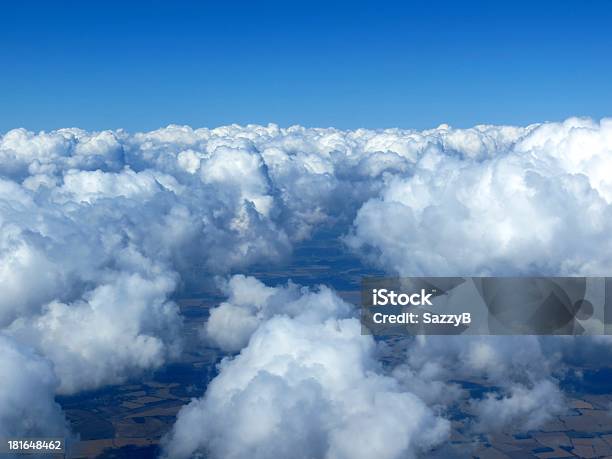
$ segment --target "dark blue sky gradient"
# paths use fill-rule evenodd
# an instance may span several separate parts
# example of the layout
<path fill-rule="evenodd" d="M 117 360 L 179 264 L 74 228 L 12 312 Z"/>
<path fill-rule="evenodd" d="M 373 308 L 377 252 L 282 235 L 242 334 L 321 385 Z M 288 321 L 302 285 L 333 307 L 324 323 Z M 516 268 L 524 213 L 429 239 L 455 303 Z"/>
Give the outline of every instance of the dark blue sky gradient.
<path fill-rule="evenodd" d="M 228 123 L 301 124 L 306 126 L 427 128 L 444 122 L 458 127 L 486 123 L 524 124 L 578 115 L 600 118 L 612 114 L 612 1 L 517 1 L 505 2 L 382 2 L 140 2 L 4 2 L 0 8 L 0 133 L 18 126 L 35 130 L 74 126 L 90 129 L 122 128 L 145 131 L 173 123 L 212 127 Z"/>

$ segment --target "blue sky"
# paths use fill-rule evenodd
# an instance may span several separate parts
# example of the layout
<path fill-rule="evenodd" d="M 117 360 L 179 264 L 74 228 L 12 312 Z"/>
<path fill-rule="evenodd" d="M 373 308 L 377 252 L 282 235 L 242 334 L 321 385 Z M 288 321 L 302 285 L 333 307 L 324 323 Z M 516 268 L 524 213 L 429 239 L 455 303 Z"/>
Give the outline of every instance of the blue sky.
<path fill-rule="evenodd" d="M 17 126 L 35 130 L 74 126 L 90 129 L 122 128 L 145 131 L 173 123 L 212 127 L 233 122 L 308 126 L 428 128 L 445 122 L 458 127 L 481 123 L 523 124 L 580 115 L 598 118 L 612 114 L 612 2 L 578 1 L 505 2 L 326 2 L 322 1 L 294 2 L 15 2 L 3 5 L 0 14 L 0 133 Z"/>

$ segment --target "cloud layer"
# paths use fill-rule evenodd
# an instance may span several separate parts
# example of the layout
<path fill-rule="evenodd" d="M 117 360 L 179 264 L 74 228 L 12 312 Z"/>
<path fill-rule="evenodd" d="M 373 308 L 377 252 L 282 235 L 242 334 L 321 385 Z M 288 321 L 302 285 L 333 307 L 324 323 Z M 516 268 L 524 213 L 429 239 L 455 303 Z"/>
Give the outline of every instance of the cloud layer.
<path fill-rule="evenodd" d="M 143 134 L 120 131 L 87 132 L 74 128 L 36 134 L 19 128 L 0 136 L 0 342 L 1 368 L 15 368 L 15 381 L 38 380 L 31 390 L 40 395 L 40 429 L 62 424 L 53 401 L 54 393 L 71 393 L 115 383 L 157 367 L 180 355 L 182 318 L 172 298 L 176 291 L 194 289 L 214 275 L 244 272 L 253 264 L 279 263 L 289 258 L 294 244 L 324 229 L 340 235 L 346 247 L 391 274 L 411 275 L 606 274 L 612 265 L 612 177 L 612 120 L 573 119 L 524 127 L 488 126 L 457 130 L 444 125 L 432 130 L 342 130 L 268 126 L 227 126 L 211 130 L 174 126 Z M 349 307 L 327 289 L 310 291 L 294 285 L 270 288 L 249 277 L 231 277 L 225 287 L 228 299 L 214 310 L 202 336 L 225 351 L 242 353 L 230 361 L 199 403 L 180 416 L 201 416 L 198 405 L 222 415 L 227 406 L 244 407 L 257 391 L 269 395 L 291 387 L 296 396 L 279 402 L 274 419 L 287 419 L 299 405 L 311 411 L 308 425 L 294 425 L 281 449 L 310 442 L 330 457 L 341 457 L 349 451 L 343 441 L 358 424 L 331 377 L 336 344 L 356 356 L 350 381 L 364 413 L 379 416 L 382 406 L 409 404 L 424 422 L 417 426 L 407 423 L 398 451 L 416 452 L 440 440 L 443 422 L 431 413 L 434 402 L 420 387 L 428 386 L 452 398 L 457 390 L 447 381 L 456 374 L 483 375 L 501 382 L 502 392 L 473 407 L 485 426 L 497 412 L 502 424 L 530 424 L 534 396 L 547 394 L 553 413 L 562 403 L 553 371 L 534 371 L 534 354 L 551 363 L 556 352 L 575 358 L 573 343 L 522 339 L 507 346 L 525 350 L 525 361 L 518 364 L 506 354 L 506 343 L 489 340 L 428 340 L 431 366 L 408 358 L 392 375 L 377 370 L 374 345 L 356 333 Z M 24 394 L 18 391 L 0 398 L 0 433 L 17 417 L 33 417 Z M 240 458 L 242 445 L 233 450 L 209 438 L 233 439 L 221 424 L 215 433 L 205 425 L 190 446 Z M 302 354 L 289 354 L 289 368 L 276 364 L 293 347 L 315 356 L 320 348 L 320 366 L 304 363 Z M 421 445 L 413 440 L 418 429 L 437 433 Z M 335 426 L 313 427 L 322 417 L 340 422 Z M 240 387 L 233 387 L 225 373 L 242 377 Z M 270 432 L 253 432 L 253 446 Z M 607 346 L 600 340 L 590 340 L 588 346 Z M 260 355 L 251 350 L 255 342 L 263 349 Z M 387 394 L 378 401 L 370 397 L 376 392 Z M 457 367 L 456 359 L 473 364 Z M 174 436 L 180 438 L 180 418 Z M 390 419 L 402 414 L 389 410 Z"/>

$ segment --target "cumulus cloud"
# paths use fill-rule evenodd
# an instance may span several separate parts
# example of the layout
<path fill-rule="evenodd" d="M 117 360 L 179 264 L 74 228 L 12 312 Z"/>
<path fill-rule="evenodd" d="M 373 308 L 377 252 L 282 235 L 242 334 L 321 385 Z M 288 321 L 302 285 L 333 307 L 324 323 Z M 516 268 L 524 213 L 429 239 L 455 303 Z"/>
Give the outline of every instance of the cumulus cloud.
<path fill-rule="evenodd" d="M 532 388 L 519 385 L 511 387 L 507 395 L 500 395 L 488 394 L 485 399 L 475 404 L 475 413 L 478 419 L 476 428 L 485 431 L 501 430 L 510 426 L 518 426 L 525 430 L 532 430 L 538 428 L 551 419 L 553 415 L 563 412 L 564 405 L 560 391 L 554 383 L 548 380 L 538 381 Z"/>
<path fill-rule="evenodd" d="M 485 398 L 470 400 L 470 407 L 477 419 L 470 427 L 477 431 L 493 431 L 505 428 L 533 429 L 541 426 L 565 408 L 564 399 L 559 387 L 555 372 L 559 368 L 560 356 L 554 352 L 545 352 L 542 348 L 539 338 L 534 336 L 420 336 L 409 348 L 405 361 L 394 368 L 392 374 L 405 387 L 409 388 L 429 404 L 444 407 L 461 399 L 464 395 L 456 381 L 465 380 L 482 382 Z"/>
<path fill-rule="evenodd" d="M 440 418 L 418 397 L 400 387 L 395 379 L 384 375 L 375 357 L 375 346 L 372 336 L 362 336 L 359 320 L 347 316 L 351 308 L 325 286 L 313 291 L 291 285 L 270 289 L 252 278 L 233 277 L 227 285 L 229 299 L 212 312 L 223 312 L 223 318 L 207 325 L 207 332 L 218 326 L 213 337 L 222 346 L 237 347 L 236 335 L 248 343 L 236 358 L 226 358 L 221 364 L 220 373 L 210 384 L 203 398 L 193 401 L 181 410 L 173 430 L 166 440 L 166 456 L 174 458 L 190 457 L 200 454 L 215 458 L 267 458 L 275 456 L 289 457 L 366 458 L 374 456 L 384 458 L 413 457 L 418 451 L 426 451 L 446 438 L 449 432 L 449 422 Z M 244 316 L 252 317 L 255 324 L 244 327 Z"/>
<path fill-rule="evenodd" d="M 408 275 L 510 275 L 514 274 L 565 275 L 601 274 L 612 265 L 612 247 L 607 236 L 611 231 L 612 211 L 609 189 L 612 182 L 602 171 L 610 166 L 612 146 L 612 123 L 606 120 L 598 124 L 585 120 L 570 119 L 564 123 L 527 128 L 504 150 L 488 158 L 453 155 L 451 150 L 423 155 L 411 173 L 394 175 L 378 196 L 364 203 L 355 220 L 353 230 L 346 240 L 353 249 L 367 252 L 371 260 L 392 272 Z"/>
<path fill-rule="evenodd" d="M 143 371 L 159 367 L 180 353 L 182 317 L 171 298 L 177 288 L 188 288 L 187 282 L 203 282 L 207 276 L 259 262 L 279 260 L 290 252 L 290 240 L 271 216 L 274 197 L 268 192 L 266 176 L 252 177 L 263 164 L 252 148 L 235 151 L 221 145 L 218 159 L 205 148 L 197 150 L 202 157 L 198 175 L 184 168 L 182 136 L 130 136 L 121 131 L 94 133 L 73 129 L 35 134 L 19 128 L 0 137 L 0 282 L 4 287 L 0 302 L 0 330 L 19 345 L 32 349 L 30 356 L 45 360 L 56 383 L 52 392 L 69 393 L 120 382 Z M 29 410 L 24 399 L 20 410 Z M 242 163 L 233 160 L 240 156 Z"/>
<path fill-rule="evenodd" d="M 348 246 L 372 263 L 395 275 L 601 275 L 612 267 L 612 247 L 609 240 L 612 218 L 609 169 L 612 165 L 612 122 L 571 118 L 562 123 L 550 123 L 519 129 L 485 127 L 467 131 L 450 130 L 441 137 L 442 148 L 423 151 L 408 172 L 398 172 L 387 178 L 378 195 L 367 200 L 361 207 L 345 240 Z M 500 337 L 463 338 L 429 337 L 417 354 L 427 360 L 421 362 L 409 357 L 406 363 L 395 370 L 395 376 L 410 383 L 427 398 L 426 386 L 447 398 L 452 394 L 446 381 L 452 376 L 484 377 L 502 389 L 471 405 L 479 419 L 476 429 L 499 429 L 508 425 L 520 428 L 535 428 L 563 409 L 563 399 L 552 367 L 564 360 L 583 361 L 586 354 L 590 360 L 605 358 L 600 338 L 575 339 L 521 337 L 516 339 Z M 563 374 L 560 364 L 556 373 Z"/>
<path fill-rule="evenodd" d="M 291 317 L 299 317 L 301 323 L 317 323 L 328 317 L 345 318 L 351 315 L 353 309 L 326 287 L 322 285 L 316 293 L 292 283 L 288 284 L 286 288 L 275 288 L 269 287 L 252 277 L 246 277 L 242 275 L 236 275 L 230 279 L 223 288 L 229 299 L 211 310 L 209 319 L 204 327 L 203 335 L 221 349 L 230 352 L 236 352 L 246 346 L 252 334 L 260 324 L 279 314 L 287 315 Z"/>
<path fill-rule="evenodd" d="M 180 348 L 177 338 L 181 321 L 176 304 L 165 300 L 175 285 L 172 279 L 161 277 L 146 279 L 137 274 L 121 274 L 107 284 L 100 285 L 85 294 L 83 299 L 72 303 L 52 302 L 44 306 L 42 314 L 32 319 L 18 318 L 6 331 L 21 342 L 26 342 L 38 349 L 53 362 L 55 371 L 61 378 L 61 384 L 57 390 L 67 393 L 122 381 L 128 376 L 150 368 L 157 368 L 169 358 L 177 355 Z"/>
<path fill-rule="evenodd" d="M 423 131 L 393 129 L 348 131 L 274 126 L 226 126 L 211 130 L 174 126 L 134 135 L 123 130 L 96 132 L 71 129 L 34 133 L 18 128 L 0 136 L 0 328 L 5 338 L 0 347 L 20 350 L 20 358 L 48 364 L 56 383 L 35 390 L 68 393 L 122 381 L 145 370 L 159 367 L 180 352 L 182 319 L 172 298 L 177 290 L 194 288 L 216 274 L 246 272 L 249 266 L 277 263 L 290 257 L 293 244 L 325 230 L 342 238 L 347 247 L 388 273 L 404 275 L 545 274 L 574 275 L 607 273 L 612 263 L 611 225 L 612 180 L 607 172 L 612 166 L 612 120 L 569 119 L 563 122 L 518 127 L 484 126 L 458 130 L 445 125 Z M 537 373 L 528 354 L 520 365 L 490 342 L 469 340 L 441 345 L 429 366 L 409 359 L 393 376 L 368 376 L 374 364 L 368 349 L 364 351 L 363 375 L 353 378 L 356 392 L 381 385 L 401 403 L 432 404 L 426 386 L 452 400 L 456 393 L 444 369 L 512 381 L 479 408 L 483 418 L 498 403 L 509 423 L 520 423 L 529 417 L 530 396 L 550 384 L 556 388 L 554 372 Z M 316 350 L 316 334 L 340 339 L 324 327 L 331 320 L 345 337 L 351 321 L 349 312 L 330 290 L 309 291 L 293 285 L 273 289 L 246 277 L 233 277 L 224 288 L 228 300 L 214 309 L 202 335 L 227 352 L 244 351 L 227 365 L 237 373 L 256 365 L 244 356 L 256 337 L 284 322 L 304 328 L 303 348 Z M 320 383 L 308 397 L 310 379 L 273 371 L 265 364 L 259 365 L 272 376 L 251 379 L 264 387 L 305 387 L 277 410 L 283 419 L 297 404 L 322 403 L 320 412 L 347 418 L 345 427 L 305 430 L 318 439 L 326 438 L 338 448 L 353 419 L 328 400 L 336 400 L 333 385 Z M 571 340 L 559 342 L 522 340 L 518 342 L 550 364 L 557 352 L 577 356 Z M 226 400 L 222 388 L 212 390 L 200 404 Z M 459 351 L 469 366 L 457 367 L 448 359 Z M 375 401 L 364 411 L 378 413 Z M 407 451 L 422 448 L 410 440 Z M 240 389 L 248 399 L 250 383 Z M 213 447 L 207 440 L 193 448 Z M 323 403 L 318 394 L 333 394 Z M 299 310 L 310 308 L 310 320 Z M 412 380 L 411 396 L 404 388 Z M 527 408 L 515 411 L 513 403 Z"/>
<path fill-rule="evenodd" d="M 17 129 L 4 135 L 0 143 L 0 258 L 0 279 L 5 293 L 0 300 L 0 327 L 20 342 L 27 343 L 52 361 L 64 393 L 121 381 L 139 371 L 160 366 L 179 351 L 181 319 L 176 305 L 169 299 L 175 290 L 193 277 L 193 266 L 202 266 L 199 277 L 286 256 L 291 246 L 287 235 L 268 215 L 274 198 L 267 192 L 266 177 L 253 178 L 262 160 L 250 150 L 234 151 L 221 146 L 218 158 L 203 154 L 201 173 L 196 176 L 182 170 L 176 155 L 170 163 L 166 143 L 157 152 L 155 142 L 134 146 L 135 140 L 120 132 L 87 133 L 76 129 L 36 134 Z"/>
<path fill-rule="evenodd" d="M 53 399 L 58 382 L 50 362 L 37 355 L 31 350 L 19 345 L 12 340 L 0 335 L 0 368 L 2 372 L 2 382 L 0 386 L 0 435 L 2 439 L 30 436 L 57 436 L 65 434 L 67 430 L 66 422 L 59 406 Z"/>

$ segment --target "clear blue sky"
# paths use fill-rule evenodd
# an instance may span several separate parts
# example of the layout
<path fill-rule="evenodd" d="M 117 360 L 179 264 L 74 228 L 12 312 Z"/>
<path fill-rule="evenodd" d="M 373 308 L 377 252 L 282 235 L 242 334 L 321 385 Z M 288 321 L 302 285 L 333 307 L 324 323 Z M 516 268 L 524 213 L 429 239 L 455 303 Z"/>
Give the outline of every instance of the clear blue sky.
<path fill-rule="evenodd" d="M 612 1 L 503 1 L 344 2 L 314 1 L 302 2 L 146 2 L 124 1 L 33 2 L 23 1 L 3 2 L 0 8 L 0 133 L 18 126 L 35 130 L 74 126 L 90 129 L 123 128 L 131 130 L 153 129 L 173 123 L 212 127 L 230 123 L 274 123 L 347 128 L 368 127 L 433 127 L 444 122 L 458 127 L 482 123 L 527 123 L 583 115 L 597 118 L 612 114 Z"/>

